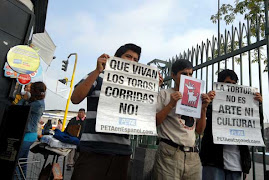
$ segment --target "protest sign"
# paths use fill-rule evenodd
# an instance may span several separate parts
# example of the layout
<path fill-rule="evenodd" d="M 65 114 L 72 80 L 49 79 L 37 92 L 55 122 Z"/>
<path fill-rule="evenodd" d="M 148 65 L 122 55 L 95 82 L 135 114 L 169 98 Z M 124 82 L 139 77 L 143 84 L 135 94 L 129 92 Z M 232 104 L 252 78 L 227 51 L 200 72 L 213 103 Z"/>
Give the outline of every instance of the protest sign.
<path fill-rule="evenodd" d="M 158 85 L 159 77 L 157 68 L 145 65 L 115 57 L 112 57 L 107 60 L 105 70 L 98 106 L 96 122 L 96 131 L 100 132 L 124 134 L 147 135 L 156 135 L 156 107 L 158 90 L 159 86 Z"/>
<path fill-rule="evenodd" d="M 213 101 L 212 118 L 212 125 L 213 139 L 215 144 L 245 145 L 256 146 L 264 146 L 264 143 L 261 134 L 260 120 L 259 111 L 259 102 L 256 100 L 254 100 L 254 95 L 257 90 L 256 88 L 225 83 L 214 83 L 213 88 L 216 92 L 216 95 Z"/>
<path fill-rule="evenodd" d="M 182 95 L 182 99 L 178 100 L 176 107 L 176 113 L 179 114 L 188 116 L 196 118 L 200 118 L 201 114 L 201 107 L 202 105 L 201 94 L 204 88 L 204 82 L 203 80 L 199 80 L 188 76 L 182 75 L 181 74 L 179 91 Z"/>

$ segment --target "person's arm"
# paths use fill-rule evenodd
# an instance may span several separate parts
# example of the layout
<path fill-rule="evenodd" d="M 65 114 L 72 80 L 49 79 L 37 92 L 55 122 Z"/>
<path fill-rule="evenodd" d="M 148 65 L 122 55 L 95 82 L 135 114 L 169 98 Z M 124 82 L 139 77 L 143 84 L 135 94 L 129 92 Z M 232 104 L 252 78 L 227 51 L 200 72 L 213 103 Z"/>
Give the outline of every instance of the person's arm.
<path fill-rule="evenodd" d="M 260 102 L 258 103 L 262 103 L 262 99 L 263 101 L 261 94 L 258 92 L 256 92 L 254 98 L 256 100 Z"/>
<path fill-rule="evenodd" d="M 180 92 L 178 91 L 175 92 L 170 95 L 170 102 L 165 106 L 164 106 L 162 110 L 157 113 L 156 114 L 156 120 L 157 126 L 161 124 L 166 118 L 167 116 L 170 112 L 176 105 L 177 101 L 182 98 L 182 96 Z"/>
<path fill-rule="evenodd" d="M 25 105 L 23 104 L 27 101 L 24 99 L 20 99 L 16 105 Z"/>
<path fill-rule="evenodd" d="M 97 60 L 97 62 L 96 69 L 92 72 L 90 73 L 88 77 L 77 86 L 74 90 L 71 97 L 71 100 L 73 104 L 78 104 L 86 97 L 95 81 L 99 75 L 104 69 L 105 68 L 105 64 L 107 60 L 109 57 L 110 56 L 106 54 L 102 54 Z"/>
<path fill-rule="evenodd" d="M 78 104 L 82 101 L 83 101 L 85 97 L 86 97 L 94 83 L 98 76 L 99 76 L 100 72 L 98 70 L 94 70 L 89 74 L 87 78 L 77 85 L 74 90 L 71 97 L 71 102 L 74 104 Z"/>
<path fill-rule="evenodd" d="M 197 120 L 196 131 L 198 134 L 202 134 L 206 126 L 206 117 L 207 107 L 208 105 L 214 97 L 215 96 L 215 92 L 213 91 L 211 91 L 207 94 L 202 94 L 201 99 L 202 97 L 202 102 L 201 115 L 200 119 Z"/>
<path fill-rule="evenodd" d="M 159 78 L 159 87 L 161 87 L 163 83 L 164 80 L 160 72 L 158 70 Z"/>

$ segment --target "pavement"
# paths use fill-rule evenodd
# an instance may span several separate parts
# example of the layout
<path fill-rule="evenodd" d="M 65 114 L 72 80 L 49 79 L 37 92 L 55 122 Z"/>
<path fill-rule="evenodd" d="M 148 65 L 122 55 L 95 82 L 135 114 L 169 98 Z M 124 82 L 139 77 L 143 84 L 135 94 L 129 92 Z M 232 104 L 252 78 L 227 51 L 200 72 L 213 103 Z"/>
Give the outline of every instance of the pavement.
<path fill-rule="evenodd" d="M 264 180 L 263 164 L 261 163 L 255 163 L 255 174 L 256 180 Z M 247 176 L 247 180 L 251 180 L 255 179 L 253 177 L 253 170 L 251 167 L 250 172 Z M 266 165 L 266 170 L 268 171 L 269 169 L 269 165 Z"/>
<path fill-rule="evenodd" d="M 27 180 L 31 180 L 38 179 L 38 176 L 41 170 L 45 160 L 44 161 L 44 156 L 40 154 L 34 154 L 30 152 L 29 153 L 29 157 L 28 155 L 29 163 L 27 167 Z M 68 171 L 65 165 L 64 176 L 64 180 L 70 180 L 72 175 L 73 169 L 73 167 Z M 63 168 L 63 163 L 64 159 L 63 156 L 60 156 L 58 160 L 59 166 L 60 164 L 61 172 Z M 48 158 L 46 165 L 53 160 L 53 156 L 50 155 Z"/>
<path fill-rule="evenodd" d="M 30 179 L 28 180 L 38 179 L 38 176 L 44 163 L 44 159 L 43 155 L 39 154 L 34 154 L 30 152 L 29 155 L 29 162 L 27 169 L 27 180 Z M 259 163 L 255 163 L 255 174 L 256 180 L 264 180 L 263 171 L 263 164 Z M 72 167 L 71 170 L 72 171 L 67 171 L 65 166 L 64 176 L 64 180 L 70 180 L 72 175 L 73 169 Z M 58 162 L 62 170 L 63 163 L 63 159 L 65 159 L 61 156 L 60 158 L 59 156 Z M 247 180 L 253 180 L 253 173 L 251 168 L 250 173 L 247 177 Z M 52 156 L 49 156 L 47 163 L 50 162 L 52 162 L 53 158 Z M 267 164 L 266 169 L 269 170 L 269 165 L 268 166 Z"/>

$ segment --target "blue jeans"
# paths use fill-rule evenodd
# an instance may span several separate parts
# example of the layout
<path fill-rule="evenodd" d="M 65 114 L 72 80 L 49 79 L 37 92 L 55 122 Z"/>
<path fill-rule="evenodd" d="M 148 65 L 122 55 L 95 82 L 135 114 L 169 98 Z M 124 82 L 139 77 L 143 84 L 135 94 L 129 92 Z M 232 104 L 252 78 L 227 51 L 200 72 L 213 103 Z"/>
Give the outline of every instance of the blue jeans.
<path fill-rule="evenodd" d="M 18 159 L 23 158 L 28 158 L 28 153 L 29 155 L 30 146 L 35 142 L 23 141 L 23 143 L 22 143 L 20 151 L 18 155 Z M 23 179 L 23 177 L 21 173 L 20 174 L 21 170 L 20 172 L 18 165 L 16 168 L 16 174 L 18 175 L 14 175 L 14 179 Z M 21 164 L 21 166 L 24 176 L 26 177 L 27 168 L 27 164 Z M 23 159 L 25 160 L 19 161 L 22 162 L 27 162 L 27 159 Z"/>
<path fill-rule="evenodd" d="M 211 166 L 203 166 L 202 175 L 202 180 L 241 180 L 242 172 L 238 171 L 231 171 L 219 168 L 218 168 Z"/>

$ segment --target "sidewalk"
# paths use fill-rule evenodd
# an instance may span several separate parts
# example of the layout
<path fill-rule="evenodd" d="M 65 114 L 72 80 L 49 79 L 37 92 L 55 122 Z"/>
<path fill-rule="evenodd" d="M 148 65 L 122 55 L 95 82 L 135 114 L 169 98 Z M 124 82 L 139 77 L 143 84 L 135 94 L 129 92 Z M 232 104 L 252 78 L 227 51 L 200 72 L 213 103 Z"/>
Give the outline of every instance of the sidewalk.
<path fill-rule="evenodd" d="M 32 160 L 38 160 L 42 161 L 40 163 L 36 163 L 28 164 L 27 173 L 27 179 L 32 179 L 34 175 L 36 177 L 38 177 L 38 175 L 41 169 L 44 162 L 43 156 L 40 154 L 34 154 L 30 152 L 29 155 L 29 159 Z M 264 180 L 263 173 L 263 164 L 259 163 L 255 163 L 256 180 Z M 70 180 L 72 175 L 73 167 L 71 171 L 67 171 L 65 167 L 64 178 L 64 180 Z M 250 173 L 247 177 L 247 180 L 253 180 L 252 170 L 251 168 Z M 58 160 L 58 164 L 59 162 L 61 169 L 62 167 L 63 161 L 63 157 L 61 157 Z M 52 160 L 52 156 L 50 156 L 47 162 L 51 162 Z M 269 170 L 269 165 L 266 166 L 267 170 Z"/>
<path fill-rule="evenodd" d="M 255 174 L 256 180 L 264 180 L 263 165 L 262 163 L 255 163 Z M 247 180 L 253 180 L 253 175 L 252 171 L 253 171 L 251 167 L 250 172 L 247 177 Z M 266 168 L 266 170 L 269 170 L 269 165 L 267 165 Z"/>
<path fill-rule="evenodd" d="M 39 154 L 34 154 L 30 152 L 28 157 L 30 161 L 41 161 L 38 163 L 32 163 L 28 164 L 27 171 L 27 179 L 38 179 L 38 176 L 44 163 L 44 159 L 43 155 Z M 70 180 L 72 175 L 73 167 L 71 171 L 67 171 L 65 166 L 64 179 L 65 180 Z M 58 160 L 59 165 L 60 165 L 62 171 L 63 159 L 64 159 L 63 156 L 60 156 Z M 53 156 L 49 156 L 48 161 L 47 159 L 47 164 L 53 160 Z"/>

